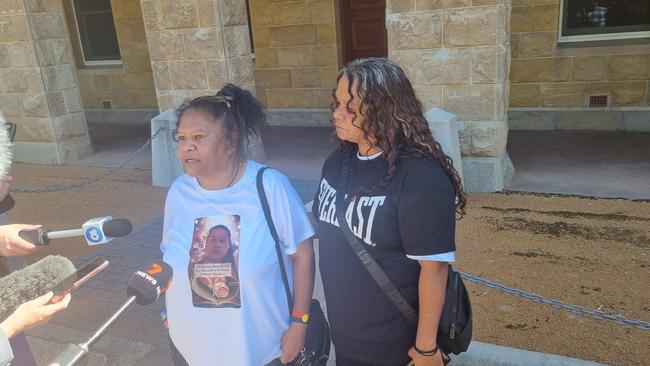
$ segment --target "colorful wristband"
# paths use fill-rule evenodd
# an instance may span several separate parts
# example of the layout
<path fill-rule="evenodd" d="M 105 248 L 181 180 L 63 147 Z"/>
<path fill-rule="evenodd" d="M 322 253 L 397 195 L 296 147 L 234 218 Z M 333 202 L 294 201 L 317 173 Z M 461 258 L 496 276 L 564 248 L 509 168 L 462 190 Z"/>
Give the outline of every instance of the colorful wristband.
<path fill-rule="evenodd" d="M 309 320 L 309 314 L 307 313 L 297 311 L 293 311 L 291 315 L 291 319 L 293 322 L 304 323 L 302 324 L 307 324 Z"/>

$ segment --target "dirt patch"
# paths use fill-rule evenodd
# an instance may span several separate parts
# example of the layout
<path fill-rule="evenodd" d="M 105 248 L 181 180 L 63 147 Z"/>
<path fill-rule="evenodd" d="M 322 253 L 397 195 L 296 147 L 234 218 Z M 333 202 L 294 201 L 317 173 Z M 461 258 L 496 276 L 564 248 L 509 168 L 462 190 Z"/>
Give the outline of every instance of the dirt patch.
<path fill-rule="evenodd" d="M 457 224 L 457 269 L 545 297 L 650 322 L 650 216 L 650 202 L 539 195 L 475 193 L 469 195 L 468 215 Z M 485 342 L 584 359 L 615 365 L 650 365 L 650 332 L 578 315 L 467 282 L 473 304 L 475 339 Z M 10 214 L 10 221 L 42 224 L 51 229 L 75 228 L 91 217 L 110 215 L 131 219 L 136 227 L 162 215 L 166 188 L 151 187 L 150 170 L 129 169 L 83 188 L 56 193 L 14 194 L 17 204 Z M 57 167 L 16 164 L 12 170 L 15 188 L 38 187 L 73 183 L 102 173 L 106 169 L 72 166 Z M 48 254 L 63 254 L 73 259 L 90 250 L 83 240 L 69 240 L 50 244 L 28 260 L 34 260 Z"/>
<path fill-rule="evenodd" d="M 456 267 L 466 272 L 535 294 L 611 314 L 622 314 L 631 319 L 650 321 L 650 224 L 650 202 L 539 195 L 470 193 L 468 215 L 458 222 L 457 238 L 459 259 Z M 650 365 L 650 332 L 578 315 L 470 283 L 476 321 L 476 338 L 482 341 L 537 351 L 558 354 L 615 365 Z"/>
<path fill-rule="evenodd" d="M 624 229 L 608 226 L 597 228 L 590 226 L 565 222 L 546 222 L 519 217 L 507 216 L 506 217 L 494 219 L 485 220 L 492 225 L 498 230 L 514 230 L 527 231 L 536 234 L 540 234 L 552 236 L 557 238 L 568 235 L 579 237 L 588 240 L 594 240 L 598 239 L 607 240 L 644 247 L 650 247 L 650 239 L 637 230 Z"/>
<path fill-rule="evenodd" d="M 482 206 L 483 209 L 491 210 L 504 213 L 515 213 L 519 214 L 526 213 L 537 213 L 545 215 L 554 216 L 565 218 L 584 218 L 598 220 L 622 221 L 635 220 L 645 222 L 650 222 L 650 218 L 626 215 L 620 213 L 602 214 L 585 212 L 565 211 L 544 211 L 521 208 L 502 208 L 486 206 Z"/>

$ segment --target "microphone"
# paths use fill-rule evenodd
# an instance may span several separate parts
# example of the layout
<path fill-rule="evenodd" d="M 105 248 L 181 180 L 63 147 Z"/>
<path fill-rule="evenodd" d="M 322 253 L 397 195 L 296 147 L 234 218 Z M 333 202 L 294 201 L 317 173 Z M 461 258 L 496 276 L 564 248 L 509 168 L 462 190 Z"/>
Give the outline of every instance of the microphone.
<path fill-rule="evenodd" d="M 7 176 L 12 163 L 12 137 L 9 130 L 10 125 L 5 119 L 0 110 L 0 178 L 3 178 Z M 0 203 L 0 214 L 7 212 L 14 207 L 14 200 L 8 193 Z"/>
<path fill-rule="evenodd" d="M 86 341 L 80 344 L 70 344 L 53 360 L 48 364 L 60 366 L 72 366 L 77 362 L 88 352 L 90 348 L 103 334 L 134 302 L 140 305 L 147 305 L 155 302 L 165 290 L 169 284 L 172 277 L 172 268 L 164 262 L 148 262 L 141 266 L 139 270 L 134 273 L 128 284 L 127 291 L 128 299 L 121 305 L 119 309 L 110 316 Z"/>
<path fill-rule="evenodd" d="M 132 223 L 127 219 L 113 219 L 110 215 L 105 217 L 95 218 L 89 220 L 83 224 L 81 229 L 76 229 L 56 231 L 50 231 L 44 228 L 28 231 L 20 231 L 19 236 L 25 240 L 37 245 L 45 245 L 49 244 L 50 240 L 59 239 L 82 236 L 86 239 L 88 246 L 97 245 L 107 243 L 115 237 L 123 237 L 129 235 L 132 230 Z"/>
<path fill-rule="evenodd" d="M 68 259 L 62 256 L 58 256 L 50 255 L 20 270 L 14 272 L 0 279 L 0 321 L 4 320 L 15 311 L 17 307 L 23 303 L 34 299 L 45 294 L 53 289 L 56 285 L 65 280 L 76 271 L 74 264 Z"/>

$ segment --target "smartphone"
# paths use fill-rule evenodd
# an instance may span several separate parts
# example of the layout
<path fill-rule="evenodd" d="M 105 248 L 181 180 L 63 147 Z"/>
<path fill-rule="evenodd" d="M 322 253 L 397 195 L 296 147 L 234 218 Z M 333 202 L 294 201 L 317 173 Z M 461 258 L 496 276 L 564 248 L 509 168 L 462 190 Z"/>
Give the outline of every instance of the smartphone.
<path fill-rule="evenodd" d="M 95 259 L 78 270 L 53 288 L 52 290 L 54 294 L 50 302 L 53 303 L 60 301 L 68 294 L 79 288 L 84 283 L 108 266 L 109 262 L 104 258 L 100 257 L 96 257 Z"/>

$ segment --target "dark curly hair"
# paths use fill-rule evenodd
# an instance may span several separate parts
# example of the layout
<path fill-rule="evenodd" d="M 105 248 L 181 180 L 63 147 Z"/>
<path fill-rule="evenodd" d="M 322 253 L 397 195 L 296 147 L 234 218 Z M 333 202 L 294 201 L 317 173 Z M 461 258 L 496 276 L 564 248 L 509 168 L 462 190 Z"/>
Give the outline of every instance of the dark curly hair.
<path fill-rule="evenodd" d="M 434 138 L 422 111 L 422 107 L 409 80 L 402 69 L 394 62 L 385 58 L 367 58 L 352 61 L 338 73 L 337 84 L 344 75 L 348 81 L 348 92 L 350 99 L 346 106 L 352 111 L 350 105 L 354 97 L 352 85 L 356 85 L 356 92 L 360 98 L 359 112 L 363 117 L 363 124 L 359 126 L 365 138 L 382 151 L 388 164 L 387 174 L 374 187 L 362 188 L 354 194 L 372 194 L 391 181 L 396 171 L 399 160 L 408 157 L 421 157 L 439 162 L 452 182 L 455 190 L 457 215 L 461 217 L 465 214 L 466 194 L 462 186 L 460 176 L 454 167 L 451 158 L 444 153 L 440 145 Z M 357 150 L 356 144 L 346 141 L 341 141 L 341 149 L 350 158 Z M 354 111 L 352 124 L 358 116 Z M 335 88 L 332 94 L 336 102 Z"/>
<path fill-rule="evenodd" d="M 243 159 L 251 153 L 248 151 L 249 141 L 251 137 L 258 135 L 266 121 L 266 117 L 263 106 L 260 103 L 250 92 L 230 83 L 228 83 L 214 95 L 201 96 L 183 103 L 177 110 L 177 120 L 176 127 L 178 128 L 182 116 L 189 111 L 199 111 L 206 114 L 216 122 L 221 122 L 225 128 L 226 136 L 232 136 L 236 135 L 238 139 L 236 146 L 237 154 L 240 159 Z"/>

